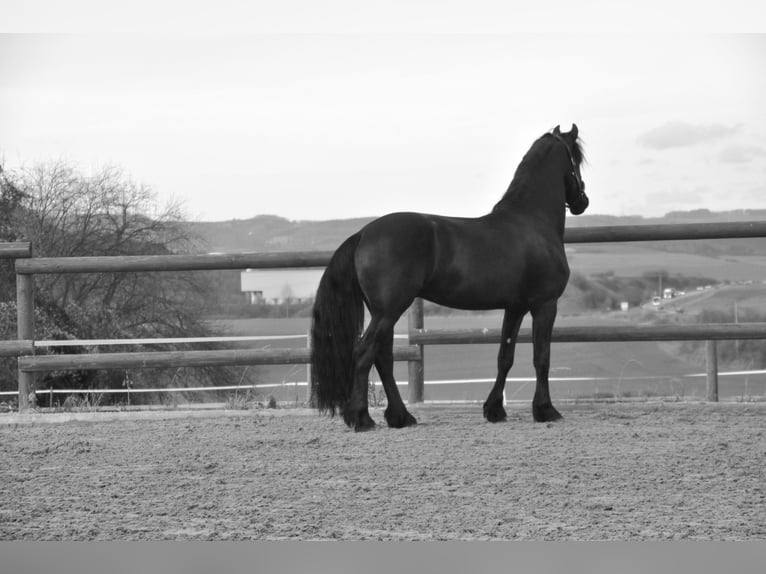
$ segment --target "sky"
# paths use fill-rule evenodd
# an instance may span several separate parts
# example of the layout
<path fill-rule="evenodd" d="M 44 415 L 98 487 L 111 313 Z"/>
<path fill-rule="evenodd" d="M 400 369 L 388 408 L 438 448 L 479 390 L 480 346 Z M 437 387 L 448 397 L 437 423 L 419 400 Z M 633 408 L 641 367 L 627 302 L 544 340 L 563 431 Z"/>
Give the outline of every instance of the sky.
<path fill-rule="evenodd" d="M 711 18 L 702 27 L 670 25 L 650 15 L 660 4 L 644 1 L 642 15 L 620 14 L 607 25 L 573 26 L 564 18 L 549 26 L 540 8 L 506 33 L 480 1 L 470 17 L 462 18 L 456 2 L 444 2 L 449 9 L 431 13 L 419 2 L 406 19 L 368 10 L 348 32 L 314 2 L 263 3 L 251 28 L 230 19 L 226 30 L 204 28 L 205 14 L 179 27 L 148 25 L 138 17 L 87 27 L 69 14 L 46 12 L 46 18 L 33 18 L 39 0 L 31 0 L 0 32 L 25 32 L 0 35 L 0 161 L 9 170 L 63 159 L 86 173 L 117 165 L 132 179 L 151 187 L 160 199 L 180 199 L 188 219 L 217 221 L 273 214 L 295 220 L 320 220 L 381 215 L 398 210 L 471 217 L 486 214 L 504 193 L 521 158 L 536 138 L 559 124 L 564 131 L 577 123 L 588 161 L 581 171 L 591 200 L 590 214 L 658 216 L 674 210 L 766 209 L 766 34 L 722 34 L 718 31 L 752 31 L 750 23 Z M 330 2 L 346 20 L 359 16 L 359 3 Z M 688 14 L 667 9 L 672 22 L 684 22 Z"/>

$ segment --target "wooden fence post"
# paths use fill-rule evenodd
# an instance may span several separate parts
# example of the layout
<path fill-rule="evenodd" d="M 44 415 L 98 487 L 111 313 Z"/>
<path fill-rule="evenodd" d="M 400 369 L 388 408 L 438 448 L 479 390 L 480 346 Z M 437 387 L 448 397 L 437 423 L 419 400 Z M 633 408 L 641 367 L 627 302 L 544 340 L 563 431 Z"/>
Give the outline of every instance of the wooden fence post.
<path fill-rule="evenodd" d="M 707 383 L 707 401 L 712 402 L 718 402 L 718 376 L 717 353 L 717 346 L 715 340 L 710 340 L 706 342 L 706 361 Z"/>
<path fill-rule="evenodd" d="M 34 288 L 33 275 L 16 274 L 17 296 L 17 339 L 22 340 L 34 340 Z M 26 412 L 30 406 L 30 393 L 35 393 L 35 374 L 18 370 L 19 412 Z"/>
<path fill-rule="evenodd" d="M 424 345 L 417 345 L 419 350 L 419 361 L 408 361 L 408 372 L 409 404 L 423 402 L 424 398 Z M 411 305 L 408 316 L 408 330 L 411 336 L 413 331 L 423 329 L 424 325 L 424 317 L 423 300 L 420 298 L 416 298 Z"/>

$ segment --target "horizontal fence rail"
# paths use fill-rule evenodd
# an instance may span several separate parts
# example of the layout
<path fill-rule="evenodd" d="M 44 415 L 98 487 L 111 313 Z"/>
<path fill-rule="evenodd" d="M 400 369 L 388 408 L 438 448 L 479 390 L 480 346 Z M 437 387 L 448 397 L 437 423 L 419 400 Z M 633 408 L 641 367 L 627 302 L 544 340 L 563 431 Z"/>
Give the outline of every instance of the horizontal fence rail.
<path fill-rule="evenodd" d="M 45 372 L 60 370 L 138 369 L 151 368 L 234 366 L 240 365 L 308 364 L 310 360 L 310 349 L 255 349 L 146 352 L 27 356 L 19 358 L 19 370 L 26 373 Z M 394 359 L 400 361 L 416 360 L 419 356 L 419 349 L 415 346 L 396 346 L 394 350 Z"/>
<path fill-rule="evenodd" d="M 0 357 L 15 357 L 35 354 L 37 349 L 44 348 L 117 346 L 140 346 L 183 345 L 220 343 L 238 343 L 267 341 L 308 340 L 309 334 L 291 335 L 237 336 L 185 337 L 165 338 L 123 339 L 82 339 L 60 340 L 28 340 L 0 341 Z M 408 339 L 409 335 L 401 334 L 395 334 L 394 339 Z"/>
<path fill-rule="evenodd" d="M 29 243 L 0 244 L 0 258 L 14 258 L 17 283 L 18 340 L 0 342 L 0 356 L 17 356 L 19 368 L 19 411 L 28 409 L 28 392 L 34 389 L 35 373 L 63 370 L 78 370 L 225 366 L 261 364 L 304 364 L 310 361 L 310 349 L 252 349 L 35 355 L 35 348 L 43 346 L 58 346 L 56 341 L 34 341 L 34 274 L 109 273 L 248 269 L 322 268 L 329 264 L 333 251 L 222 253 L 199 255 L 181 255 L 31 258 L 32 249 Z M 707 340 L 708 377 L 717 376 L 715 360 L 715 340 L 766 339 L 766 322 L 710 325 L 641 325 L 577 327 L 568 326 L 553 329 L 553 341 L 566 342 Z M 565 229 L 564 241 L 568 243 L 600 243 L 766 237 L 766 221 L 728 223 L 609 226 Z M 429 330 L 424 328 L 422 300 L 416 300 L 410 311 L 409 346 L 394 346 L 394 359 L 409 362 L 410 402 L 423 401 L 423 349 L 425 345 L 499 343 L 501 329 L 455 329 Z M 101 341 L 97 344 L 160 344 L 145 340 Z M 531 329 L 521 329 L 519 342 L 531 342 Z M 86 346 L 94 341 L 68 341 L 60 344 Z M 707 395 L 710 400 L 717 400 L 717 387 Z"/>
<path fill-rule="evenodd" d="M 4 243 L 0 243 L 0 259 L 17 259 L 28 258 L 32 256 L 32 252 L 31 243 L 27 242 L 6 242 Z"/>
<path fill-rule="evenodd" d="M 332 255 L 333 251 L 310 251 L 306 252 L 256 252 L 229 254 L 83 257 L 37 258 L 16 261 L 16 273 L 21 275 L 36 274 L 163 271 L 191 271 L 256 268 L 264 269 L 326 267 Z M 639 225 L 633 226 L 604 226 L 585 228 L 566 228 L 564 239 L 566 243 L 591 243 L 736 238 L 766 237 L 766 222 L 742 222 L 736 223 Z"/>
<path fill-rule="evenodd" d="M 766 323 L 723 323 L 721 324 L 674 325 L 577 326 L 553 327 L 552 342 L 625 342 L 646 341 L 731 340 L 766 339 Z M 415 330 L 410 333 L 410 343 L 418 345 L 489 344 L 500 343 L 501 331 L 498 327 L 492 329 L 463 329 Z M 518 343 L 532 343 L 532 329 L 523 327 L 519 332 Z"/>
<path fill-rule="evenodd" d="M 685 240 L 742 238 L 766 237 L 766 221 L 744 222 L 704 223 L 612 226 L 576 227 L 565 229 L 564 241 L 568 243 L 598 243 Z"/>
<path fill-rule="evenodd" d="M 14 341 L 0 341 L 0 357 L 17 357 L 23 355 L 27 355 L 34 354 L 35 347 L 33 340 L 16 340 Z"/>
<path fill-rule="evenodd" d="M 252 268 L 265 269 L 325 267 L 329 262 L 333 252 L 314 251 L 310 252 L 258 252 L 227 254 L 183 255 L 126 256 L 71 257 L 51 258 L 36 258 L 28 260 L 20 260 L 16 262 L 16 273 L 22 275 L 37 274 L 129 272 L 192 271 L 242 269 Z"/>

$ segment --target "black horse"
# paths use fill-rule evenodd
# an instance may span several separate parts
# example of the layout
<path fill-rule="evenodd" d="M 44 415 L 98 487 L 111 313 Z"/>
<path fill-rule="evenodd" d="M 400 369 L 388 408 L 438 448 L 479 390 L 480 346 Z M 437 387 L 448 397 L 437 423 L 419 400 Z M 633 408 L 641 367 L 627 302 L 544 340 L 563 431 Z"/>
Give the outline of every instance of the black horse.
<path fill-rule="evenodd" d="M 407 410 L 398 391 L 393 374 L 393 326 L 417 296 L 448 307 L 472 310 L 505 309 L 501 342 L 497 364 L 497 378 L 483 407 L 485 419 L 494 422 L 506 419 L 502 396 L 507 374 L 512 366 L 517 335 L 524 315 L 530 311 L 533 319 L 533 360 L 537 380 L 533 403 L 533 416 L 536 421 L 550 421 L 562 418 L 551 402 L 548 379 L 551 335 L 557 311 L 557 302 L 570 278 L 564 247 L 565 207 L 574 215 L 582 214 L 589 204 L 579 170 L 584 157 L 575 124 L 569 133 L 562 133 L 558 127 L 536 140 L 523 158 L 508 189 L 489 214 L 479 218 L 458 218 L 416 213 L 393 213 L 374 220 L 348 239 L 335 252 L 321 280 L 314 303 L 312 328 L 311 383 L 319 411 L 334 414 L 340 409 L 346 424 L 358 431 L 371 429 L 376 425 L 368 413 L 368 376 L 373 363 L 380 375 L 388 402 L 384 415 L 389 426 L 399 428 L 417 423 Z M 365 304 L 371 315 L 370 323 L 362 335 Z"/>

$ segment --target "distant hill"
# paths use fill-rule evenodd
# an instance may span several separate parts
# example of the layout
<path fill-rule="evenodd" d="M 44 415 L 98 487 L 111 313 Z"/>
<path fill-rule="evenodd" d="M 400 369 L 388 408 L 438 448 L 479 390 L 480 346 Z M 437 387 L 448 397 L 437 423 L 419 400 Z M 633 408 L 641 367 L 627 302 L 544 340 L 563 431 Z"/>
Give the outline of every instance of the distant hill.
<path fill-rule="evenodd" d="M 208 244 L 210 252 L 286 251 L 335 250 L 344 239 L 357 231 L 374 218 L 364 218 L 322 221 L 294 221 L 272 215 L 261 215 L 247 220 L 233 220 L 221 222 L 193 222 L 189 224 L 193 234 L 203 239 Z"/>
<path fill-rule="evenodd" d="M 214 222 L 192 222 L 188 224 L 191 232 L 203 240 L 208 252 L 289 251 L 334 250 L 344 239 L 357 231 L 374 218 L 362 218 L 319 221 L 295 221 L 273 215 L 260 215 L 249 219 Z M 741 210 L 722 212 L 712 212 L 708 210 L 695 210 L 686 212 L 671 212 L 660 218 L 647 218 L 638 216 L 585 215 L 567 218 L 567 225 L 573 227 L 653 224 L 723 222 L 757 220 L 766 220 L 766 210 Z M 689 253 L 746 255 L 764 253 L 764 239 L 736 239 L 711 242 L 706 241 L 645 243 L 646 248 Z M 600 249 L 596 243 L 590 249 Z M 586 249 L 578 247 L 582 252 Z"/>

